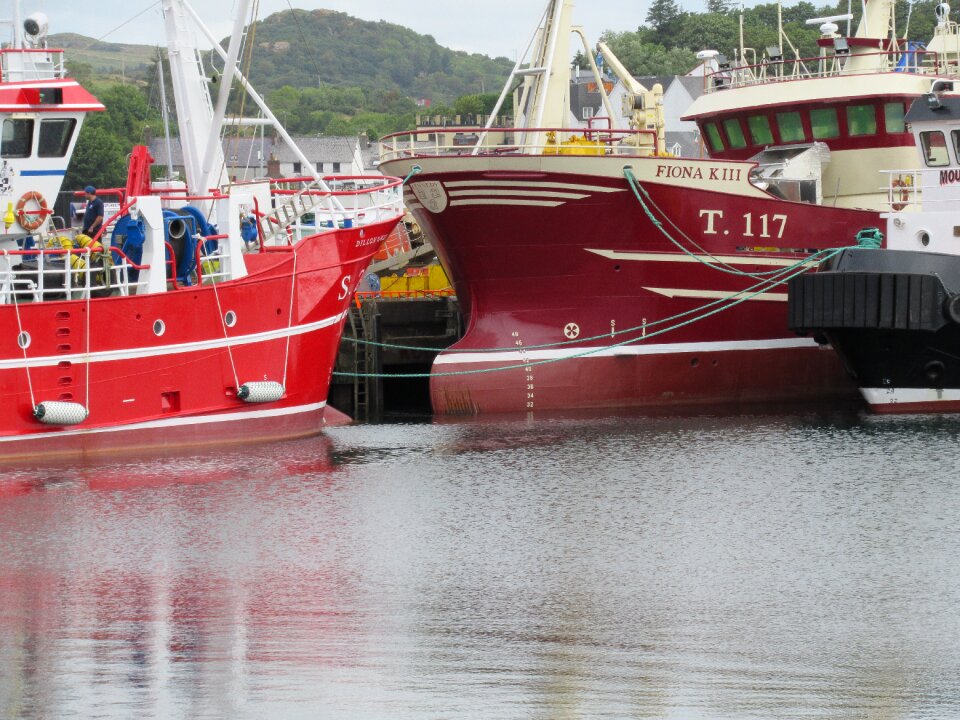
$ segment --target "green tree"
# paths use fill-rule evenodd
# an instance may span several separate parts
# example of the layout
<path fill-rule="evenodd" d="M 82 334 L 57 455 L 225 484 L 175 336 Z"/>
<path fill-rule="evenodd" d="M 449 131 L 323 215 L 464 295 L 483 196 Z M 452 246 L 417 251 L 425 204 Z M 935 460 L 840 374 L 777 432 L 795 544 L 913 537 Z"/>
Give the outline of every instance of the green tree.
<path fill-rule="evenodd" d="M 656 32 L 661 34 L 670 32 L 681 17 L 681 13 L 678 5 L 675 0 L 653 0 L 646 17 L 646 21 Z"/>
<path fill-rule="evenodd" d="M 90 124 L 83 128 L 68 167 L 63 186 L 64 190 L 75 190 L 91 184 L 101 188 L 122 186 L 125 182 L 126 170 L 125 158 L 131 148 L 107 129 Z"/>

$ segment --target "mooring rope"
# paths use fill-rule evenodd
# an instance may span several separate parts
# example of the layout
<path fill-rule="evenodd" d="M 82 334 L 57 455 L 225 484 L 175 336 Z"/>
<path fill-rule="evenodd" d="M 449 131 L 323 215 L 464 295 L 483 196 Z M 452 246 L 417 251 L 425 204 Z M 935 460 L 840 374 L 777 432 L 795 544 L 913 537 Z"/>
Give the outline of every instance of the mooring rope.
<path fill-rule="evenodd" d="M 223 330 L 224 337 L 229 360 L 236 386 L 239 390 L 240 385 L 227 326 L 223 311 L 218 289 L 218 284 L 215 277 L 216 273 L 211 272 L 210 279 L 213 288 L 219 316 L 220 323 Z M 201 270 L 204 258 L 209 259 L 205 244 L 201 239 Z M 221 256 L 220 263 L 220 267 L 223 268 L 223 259 Z M 213 262 L 210 262 L 211 270 L 213 269 Z"/>
<path fill-rule="evenodd" d="M 423 378 L 473 375 L 527 368 L 586 357 L 618 348 L 638 343 L 690 325 L 729 309 L 766 292 L 773 286 L 781 285 L 808 270 L 804 267 L 791 267 L 779 270 L 786 276 L 764 282 L 765 287 L 753 292 L 746 290 L 736 292 L 723 299 L 726 304 L 710 309 L 703 314 L 655 331 L 638 338 L 630 339 L 558 358 L 551 358 L 489 368 L 456 371 L 421 373 L 356 373 L 336 371 L 332 375 L 347 377 L 398 378 Z M 820 252 L 825 253 L 824 262 L 847 248 L 834 248 Z M 683 314 L 689 314 L 709 308 L 717 303 L 710 303 Z M 525 351 L 539 346 L 526 346 Z M 652 323 L 648 324 L 642 327 L 649 327 Z"/>
<path fill-rule="evenodd" d="M 525 346 L 527 350 L 556 348 L 638 332 L 676 320 L 727 302 L 732 297 L 736 297 L 736 292 L 725 297 L 719 298 L 698 307 L 663 318 L 632 327 L 609 331 L 592 336 L 579 337 L 575 339 Z M 423 346 L 418 346 L 384 343 L 344 336 L 344 340 L 354 343 L 381 347 L 386 349 L 405 350 L 424 350 Z M 515 346 L 444 350 L 448 353 L 489 353 L 516 350 Z M 763 288 L 770 289 L 782 283 L 774 277 L 761 279 L 758 283 L 738 292 L 747 293 Z M 807 258 L 807 262 L 821 262 L 829 258 L 819 257 L 836 249 L 826 249 L 813 254 Z M 793 268 L 782 268 L 777 272 L 789 273 Z"/>
<path fill-rule="evenodd" d="M 780 270 L 776 270 L 757 272 L 749 272 L 740 270 L 721 260 L 701 247 L 672 222 L 666 214 L 654 202 L 645 188 L 637 181 L 631 166 L 624 166 L 623 172 L 634 194 L 650 221 L 664 236 L 669 241 L 682 252 L 696 261 L 712 269 L 734 275 L 759 279 L 763 277 L 775 276 Z M 708 261 L 687 249 L 668 232 L 661 221 L 656 218 L 648 205 L 648 202 L 655 207 L 686 240 L 714 262 Z M 798 267 L 811 261 L 809 257 L 799 260 L 787 268 Z M 640 194 L 646 197 L 647 201 Z"/>
<path fill-rule="evenodd" d="M 286 336 L 286 342 L 284 362 L 282 387 L 286 388 L 286 384 L 289 361 L 291 334 L 294 306 L 295 292 L 297 275 L 296 274 L 298 257 L 295 244 L 292 247 L 293 258 L 291 276 L 290 305 L 288 317 L 288 324 Z"/>
<path fill-rule="evenodd" d="M 4 249 L 3 253 L 10 277 L 10 285 L 18 327 L 18 344 L 21 348 L 24 360 L 24 368 L 27 376 L 28 386 L 31 402 L 31 406 L 35 408 L 36 404 L 29 367 L 26 350 L 27 340 L 24 333 L 22 324 L 17 295 L 15 274 L 13 270 L 10 266 L 8 250 Z M 42 262 L 40 266 L 42 269 Z"/>

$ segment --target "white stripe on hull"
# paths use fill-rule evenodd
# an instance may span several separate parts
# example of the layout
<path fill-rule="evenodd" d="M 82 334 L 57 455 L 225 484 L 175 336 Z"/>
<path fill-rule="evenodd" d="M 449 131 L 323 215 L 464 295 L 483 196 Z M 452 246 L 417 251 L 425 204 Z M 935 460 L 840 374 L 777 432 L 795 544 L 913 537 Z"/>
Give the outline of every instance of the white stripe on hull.
<path fill-rule="evenodd" d="M 0 437 L 0 443 L 12 443 L 23 441 L 85 435 L 93 435 L 125 431 L 156 429 L 202 425 L 229 422 L 235 422 L 293 415 L 318 411 L 326 407 L 326 400 L 308 405 L 241 412 L 229 412 L 192 416 L 184 416 L 98 428 L 78 429 Z"/>
<path fill-rule="evenodd" d="M 478 188 L 498 188 L 555 189 L 588 192 L 598 192 L 611 193 L 626 192 L 626 188 L 613 188 L 602 186 L 557 182 L 522 181 L 477 179 L 479 180 L 451 181 L 443 183 L 445 188 L 473 187 Z"/>
<path fill-rule="evenodd" d="M 816 342 L 809 338 L 784 338 L 763 340 L 631 345 L 611 348 L 584 346 L 573 348 L 532 349 L 524 351 L 480 352 L 469 352 L 445 351 L 435 359 L 434 365 L 506 362 L 519 364 L 528 361 L 550 360 L 558 359 L 636 356 L 679 353 L 751 351 L 818 347 Z"/>
<path fill-rule="evenodd" d="M 671 298 L 680 297 L 687 298 L 744 300 L 745 295 L 729 291 L 694 290 L 690 289 L 643 287 L 643 289 Z M 748 301 L 763 301 L 786 302 L 788 298 L 788 293 L 773 293 L 765 291 L 761 294 L 745 298 Z"/>
<path fill-rule="evenodd" d="M 523 197 L 546 198 L 581 199 L 591 196 L 587 194 L 553 191 L 527 190 L 503 190 L 473 189 L 471 190 L 457 190 L 449 192 L 450 197 L 475 197 L 479 196 L 496 197 Z"/>
<path fill-rule="evenodd" d="M 689 255 L 682 253 L 657 253 L 623 252 L 605 249 L 598 249 L 584 248 L 587 251 L 612 260 L 644 261 L 649 262 L 681 262 L 685 263 L 706 262 L 721 262 L 733 265 L 749 265 L 786 267 L 798 264 L 799 260 L 787 258 L 731 256 L 727 255 Z M 812 268 L 817 263 L 804 263 Z"/>
<path fill-rule="evenodd" d="M 466 206 L 489 205 L 504 206 L 502 205 L 521 206 L 546 207 L 555 207 L 566 203 L 559 201 L 514 200 L 506 199 L 493 199 L 485 200 L 481 199 L 473 200 L 450 200 L 450 206 Z"/>
<path fill-rule="evenodd" d="M 922 403 L 953 403 L 960 402 L 960 389 L 908 388 L 861 388 L 861 393 L 866 401 L 871 405 L 884 405 Z"/>
<path fill-rule="evenodd" d="M 0 360 L 0 370 L 30 367 L 46 367 L 55 366 L 62 362 L 83 363 L 92 363 L 136 359 L 202 351 L 258 343 L 306 334 L 341 322 L 349 311 L 345 311 L 338 315 L 308 324 L 248 335 L 235 336 L 228 339 L 221 337 L 215 339 L 163 346 L 133 348 L 89 353 L 90 355 L 79 353 L 69 355 L 51 356 L 24 359 L 20 358 Z"/>

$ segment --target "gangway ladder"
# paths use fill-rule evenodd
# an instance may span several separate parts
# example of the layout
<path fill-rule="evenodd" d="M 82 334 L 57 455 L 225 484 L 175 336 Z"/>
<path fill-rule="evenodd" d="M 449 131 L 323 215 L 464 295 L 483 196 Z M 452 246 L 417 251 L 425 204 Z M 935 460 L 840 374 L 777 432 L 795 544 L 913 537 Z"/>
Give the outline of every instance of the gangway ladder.
<path fill-rule="evenodd" d="M 261 225 L 263 235 L 260 239 L 261 246 L 269 245 L 281 234 L 286 241 L 288 227 L 294 224 L 304 215 L 313 211 L 326 200 L 330 198 L 329 194 L 315 182 L 307 185 L 284 202 L 276 206 L 264 216 Z"/>
<path fill-rule="evenodd" d="M 381 339 L 380 324 L 380 316 L 374 300 L 352 307 L 349 315 L 351 331 L 355 339 L 367 341 L 354 343 L 353 365 L 354 385 L 353 409 L 355 420 L 364 421 L 379 418 L 382 413 L 382 379 L 375 376 L 381 372 L 382 366 L 378 343 Z"/>

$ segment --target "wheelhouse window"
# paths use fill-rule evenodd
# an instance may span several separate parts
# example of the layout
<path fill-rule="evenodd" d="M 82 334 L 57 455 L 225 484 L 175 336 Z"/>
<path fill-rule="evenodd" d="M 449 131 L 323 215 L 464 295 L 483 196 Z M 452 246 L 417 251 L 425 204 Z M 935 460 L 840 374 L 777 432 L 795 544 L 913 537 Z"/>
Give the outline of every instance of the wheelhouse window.
<path fill-rule="evenodd" d="M 876 134 L 877 130 L 876 114 L 874 106 L 871 104 L 866 105 L 852 105 L 847 107 L 847 118 L 848 134 L 851 136 L 860 136 Z"/>
<path fill-rule="evenodd" d="M 757 145 L 770 145 L 774 142 L 772 133 L 768 118 L 764 115 L 750 116 L 747 121 L 752 144 Z"/>
<path fill-rule="evenodd" d="M 719 152 L 724 149 L 723 143 L 717 125 L 713 122 L 707 122 L 704 126 L 705 133 L 709 146 L 712 151 Z"/>
<path fill-rule="evenodd" d="M 2 138 L 0 138 L 0 155 L 4 158 L 25 158 L 31 155 L 33 137 L 34 123 L 33 119 L 4 119 L 2 127 Z"/>
<path fill-rule="evenodd" d="M 923 150 L 926 165 L 932 167 L 945 166 L 949 164 L 949 154 L 943 133 L 940 131 L 929 131 L 920 133 L 921 146 Z"/>
<path fill-rule="evenodd" d="M 793 142 L 804 142 L 805 136 L 801 116 L 799 112 L 783 112 L 776 115 L 781 141 L 786 143 Z"/>
<path fill-rule="evenodd" d="M 838 118 L 836 108 L 820 108 L 810 110 L 810 116 L 811 128 L 814 139 L 826 139 L 838 137 L 840 133 L 839 129 Z"/>
<path fill-rule="evenodd" d="M 899 102 L 885 103 L 884 108 L 885 129 L 887 133 L 895 133 L 906 132 L 904 118 L 905 112 L 903 103 Z"/>
<path fill-rule="evenodd" d="M 737 149 L 746 147 L 746 141 L 739 120 L 735 118 L 731 118 L 723 121 L 723 125 L 726 132 L 729 144 L 732 149 Z"/>
<path fill-rule="evenodd" d="M 38 157 L 65 157 L 76 125 L 76 119 L 45 119 L 40 122 L 38 153 Z"/>

